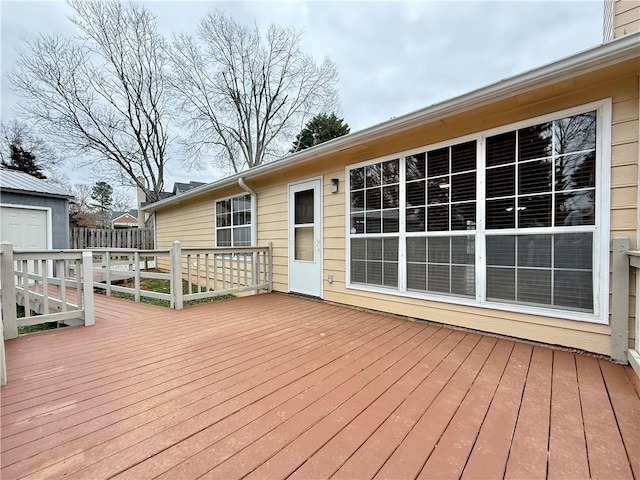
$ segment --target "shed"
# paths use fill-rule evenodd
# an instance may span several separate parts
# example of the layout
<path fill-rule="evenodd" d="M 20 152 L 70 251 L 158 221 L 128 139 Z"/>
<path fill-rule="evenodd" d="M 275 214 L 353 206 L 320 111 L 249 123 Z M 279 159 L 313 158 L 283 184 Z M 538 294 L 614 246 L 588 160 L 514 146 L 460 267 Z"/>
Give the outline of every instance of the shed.
<path fill-rule="evenodd" d="M 0 241 L 10 241 L 17 248 L 42 249 L 64 249 L 69 248 L 69 201 L 72 195 L 60 187 L 45 180 L 39 179 L 26 173 L 0 167 Z"/>

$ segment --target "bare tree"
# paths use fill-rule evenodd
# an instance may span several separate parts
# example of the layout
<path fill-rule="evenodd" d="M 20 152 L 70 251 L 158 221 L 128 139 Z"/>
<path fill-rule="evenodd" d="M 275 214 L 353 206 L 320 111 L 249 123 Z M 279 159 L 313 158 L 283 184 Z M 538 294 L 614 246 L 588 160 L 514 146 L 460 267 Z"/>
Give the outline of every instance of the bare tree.
<path fill-rule="evenodd" d="M 300 50 L 301 33 L 294 29 L 271 25 L 263 37 L 256 26 L 247 29 L 221 12 L 206 15 L 199 25 L 196 39 L 187 35 L 174 36 L 170 56 L 173 69 L 171 84 L 175 91 L 179 109 L 185 114 L 188 139 L 184 144 L 190 164 L 196 166 L 205 153 L 213 152 L 222 165 L 234 172 L 257 166 L 285 152 L 292 139 L 308 119 L 319 113 L 336 110 L 337 104 L 337 93 L 335 88 L 338 77 L 335 65 L 327 57 L 318 66 L 311 57 Z"/>
<path fill-rule="evenodd" d="M 61 147 L 76 154 L 83 162 L 92 164 L 99 175 L 143 188 L 151 201 L 159 199 L 163 186 L 168 144 L 163 41 L 157 30 L 155 17 L 140 4 L 123 5 L 116 0 L 95 1 L 68 0 L 76 15 L 71 20 L 80 30 L 81 38 L 65 38 L 59 35 L 43 36 L 26 42 L 27 51 L 20 53 L 16 69 L 8 76 L 12 86 L 25 99 L 21 106 L 26 115 L 38 122 L 43 132 Z M 145 178 L 149 187 L 140 183 L 138 177 Z"/>

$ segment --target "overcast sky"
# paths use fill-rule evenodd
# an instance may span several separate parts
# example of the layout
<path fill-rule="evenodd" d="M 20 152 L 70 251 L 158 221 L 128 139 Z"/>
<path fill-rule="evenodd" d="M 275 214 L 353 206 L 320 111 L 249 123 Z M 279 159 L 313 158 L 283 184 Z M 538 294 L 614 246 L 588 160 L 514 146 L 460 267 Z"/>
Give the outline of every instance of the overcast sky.
<path fill-rule="evenodd" d="M 304 31 L 302 50 L 320 60 L 327 55 L 336 63 L 340 76 L 339 87 L 341 114 L 353 132 L 447 99 L 595 46 L 602 42 L 603 0 L 577 1 L 473 1 L 427 1 L 403 2 L 317 1 L 307 2 L 290 0 L 279 2 L 219 2 L 157 1 L 145 3 L 157 16 L 162 33 L 192 32 L 199 19 L 216 8 L 226 11 L 241 23 L 251 24 L 254 20 L 261 29 L 272 23 L 293 26 Z M 2 120 L 6 122 L 17 116 L 16 101 L 4 74 L 11 69 L 23 39 L 43 33 L 75 33 L 66 16 L 72 13 L 65 3 L 56 1 L 41 2 L 1 0 L 1 20 Z M 181 168 L 177 152 L 173 152 L 165 184 L 168 191 L 175 181 L 197 180 L 210 181 L 216 179 L 212 169 L 201 172 L 186 172 Z M 68 170 L 73 182 L 95 181 L 90 170 Z"/>

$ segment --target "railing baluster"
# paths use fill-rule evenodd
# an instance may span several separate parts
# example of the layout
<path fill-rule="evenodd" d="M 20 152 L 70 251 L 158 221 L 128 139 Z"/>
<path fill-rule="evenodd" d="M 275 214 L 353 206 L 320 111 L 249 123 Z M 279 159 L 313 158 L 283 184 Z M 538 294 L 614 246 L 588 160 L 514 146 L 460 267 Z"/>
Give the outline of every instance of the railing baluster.
<path fill-rule="evenodd" d="M 245 254 L 243 254 L 243 259 L 244 279 L 244 286 L 247 286 L 248 284 L 248 276 L 247 259 L 247 255 Z"/>
<path fill-rule="evenodd" d="M 218 258 L 218 254 L 214 254 L 214 268 L 213 266 L 214 274 L 214 291 L 218 291 L 218 261 L 217 263 Z"/>
<path fill-rule="evenodd" d="M 32 316 L 31 303 L 31 295 L 28 282 L 29 282 L 28 275 L 28 260 L 22 260 L 22 277 L 23 295 L 25 306 L 24 304 L 25 317 L 29 317 Z"/>
<path fill-rule="evenodd" d="M 134 284 L 135 290 L 134 299 L 136 302 L 140 302 L 140 291 L 141 287 L 140 270 L 140 255 L 137 250 L 134 254 L 134 263 L 135 261 L 134 270 L 134 276 L 135 274 Z"/>
<path fill-rule="evenodd" d="M 210 282 L 209 261 L 209 255 L 207 252 L 205 255 L 205 287 L 206 291 L 210 291 Z"/>
<path fill-rule="evenodd" d="M 107 296 L 111 296 L 111 253 L 108 251 L 106 251 L 103 258 L 106 260 L 106 294 Z"/>
<path fill-rule="evenodd" d="M 187 264 L 187 276 L 188 292 L 186 293 L 191 294 L 192 292 L 192 283 L 191 262 L 191 255 L 187 254 L 186 258 Z"/>
<path fill-rule="evenodd" d="M 56 276 L 60 281 L 60 285 L 59 289 L 61 305 L 61 312 L 67 312 L 66 291 L 64 279 L 64 260 L 57 260 L 57 267 Z M 60 279 L 60 274 L 61 270 L 63 273 Z"/>
<path fill-rule="evenodd" d="M 50 313 L 49 308 L 50 308 L 49 303 L 49 295 L 48 276 L 49 272 L 48 269 L 47 260 L 42 259 L 42 278 L 43 300 L 43 315 Z"/>
<path fill-rule="evenodd" d="M 201 280 L 200 282 L 201 277 L 200 258 L 200 254 L 196 254 L 196 268 L 197 274 L 196 278 L 197 286 L 197 292 L 201 294 Z"/>

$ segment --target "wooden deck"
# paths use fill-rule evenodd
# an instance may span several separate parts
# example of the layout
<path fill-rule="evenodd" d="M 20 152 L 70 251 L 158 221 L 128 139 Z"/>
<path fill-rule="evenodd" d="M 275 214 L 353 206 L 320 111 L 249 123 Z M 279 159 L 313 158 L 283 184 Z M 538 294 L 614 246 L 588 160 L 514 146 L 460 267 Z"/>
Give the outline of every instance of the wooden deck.
<path fill-rule="evenodd" d="M 247 478 L 633 478 L 640 479 L 640 401 L 632 370 L 601 359 L 350 309 L 282 294 L 267 294 L 196 306 L 176 311 L 96 295 L 96 326 L 67 328 L 21 337 L 7 342 L 8 386 L 2 387 L 1 478 L 134 479 Z"/>

